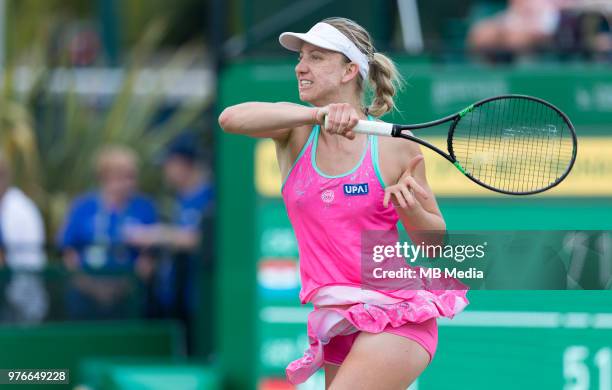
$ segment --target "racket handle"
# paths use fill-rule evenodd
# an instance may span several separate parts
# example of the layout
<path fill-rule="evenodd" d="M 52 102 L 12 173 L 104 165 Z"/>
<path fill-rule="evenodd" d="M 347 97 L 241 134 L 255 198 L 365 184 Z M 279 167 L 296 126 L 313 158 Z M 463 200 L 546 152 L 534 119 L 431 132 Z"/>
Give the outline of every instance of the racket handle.
<path fill-rule="evenodd" d="M 376 121 L 360 120 L 357 125 L 352 130 L 357 133 L 368 134 L 383 136 L 392 136 L 393 124 L 384 122 Z M 328 116 L 325 116 L 325 126 L 327 126 Z"/>

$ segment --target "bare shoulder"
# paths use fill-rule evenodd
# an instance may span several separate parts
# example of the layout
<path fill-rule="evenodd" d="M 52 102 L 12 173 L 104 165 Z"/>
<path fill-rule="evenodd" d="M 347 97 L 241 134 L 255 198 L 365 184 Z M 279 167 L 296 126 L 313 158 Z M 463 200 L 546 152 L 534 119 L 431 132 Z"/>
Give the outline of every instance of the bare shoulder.
<path fill-rule="evenodd" d="M 419 144 L 408 140 L 389 137 L 379 137 L 379 147 L 381 155 L 394 156 L 395 164 L 401 164 L 402 161 L 407 162 L 416 156 L 422 154 Z M 407 134 L 411 134 L 409 131 Z"/>
<path fill-rule="evenodd" d="M 392 137 L 384 136 L 380 136 L 378 141 L 380 153 L 390 155 L 398 156 L 402 158 L 408 158 L 408 160 L 416 155 L 421 154 L 419 146 L 417 143 Z M 405 130 L 404 133 L 406 134 L 413 135 L 412 131 Z M 376 119 L 376 121 L 381 121 L 380 119 Z"/>
<path fill-rule="evenodd" d="M 406 154 L 410 156 L 410 158 L 417 156 L 422 154 L 420 145 L 418 143 L 411 141 L 407 140 L 403 140 L 398 147 L 402 148 L 402 151 Z M 412 136 L 414 134 L 410 131 L 403 131 L 407 134 Z"/>
<path fill-rule="evenodd" d="M 378 137 L 379 159 L 379 163 L 384 181 L 388 184 L 395 183 L 408 167 L 411 161 L 417 156 L 422 154 L 419 143 L 399 138 L 385 137 Z M 422 169 L 424 169 L 423 165 L 421 164 Z"/>

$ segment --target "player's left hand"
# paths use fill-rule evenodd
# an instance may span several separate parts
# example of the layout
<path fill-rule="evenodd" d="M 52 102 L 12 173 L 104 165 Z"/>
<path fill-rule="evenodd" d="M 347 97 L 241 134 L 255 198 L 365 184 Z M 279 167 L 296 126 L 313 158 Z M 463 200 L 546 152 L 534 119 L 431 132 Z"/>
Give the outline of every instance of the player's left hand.
<path fill-rule="evenodd" d="M 420 185 L 418 183 L 414 177 L 414 173 L 418 165 L 422 162 L 424 158 L 422 155 L 418 155 L 410 161 L 407 168 L 403 173 L 396 184 L 386 187 L 383 202 L 385 208 L 389 206 L 389 200 L 395 207 L 408 212 L 413 211 L 421 206 L 420 202 L 428 198 L 429 196 L 427 191 Z"/>

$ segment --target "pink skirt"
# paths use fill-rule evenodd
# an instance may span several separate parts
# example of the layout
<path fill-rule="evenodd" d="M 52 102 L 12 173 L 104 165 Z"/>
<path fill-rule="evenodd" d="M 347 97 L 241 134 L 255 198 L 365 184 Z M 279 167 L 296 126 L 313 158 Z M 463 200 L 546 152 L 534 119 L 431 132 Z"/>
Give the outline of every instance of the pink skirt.
<path fill-rule="evenodd" d="M 324 364 L 324 347 L 329 344 L 334 337 L 353 335 L 360 331 L 372 333 L 388 332 L 392 328 L 390 332 L 412 338 L 409 334 L 400 330 L 404 324 L 425 324 L 427 321 L 441 317 L 451 318 L 467 306 L 466 290 L 429 291 L 424 290 L 416 292 L 412 298 L 398 303 L 386 304 L 376 304 L 358 303 L 346 308 L 332 308 L 324 307 L 316 308 L 309 314 L 307 327 L 310 345 L 302 357 L 292 362 L 287 367 L 286 372 L 287 380 L 293 384 L 303 383 Z M 428 352 L 433 356 L 430 345 Z"/>

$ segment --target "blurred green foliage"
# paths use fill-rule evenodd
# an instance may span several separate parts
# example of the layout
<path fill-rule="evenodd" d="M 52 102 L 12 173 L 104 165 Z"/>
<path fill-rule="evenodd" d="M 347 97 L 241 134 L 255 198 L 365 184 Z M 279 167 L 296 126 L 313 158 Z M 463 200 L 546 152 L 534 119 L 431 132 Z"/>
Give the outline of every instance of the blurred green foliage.
<path fill-rule="evenodd" d="M 122 52 L 122 58 L 129 57 L 131 49 L 139 44 L 141 36 L 151 21 L 163 17 L 167 22 L 168 27 L 158 46 L 175 47 L 197 39 L 201 40 L 205 37 L 209 0 L 88 0 L 6 0 L 6 27 L 7 57 L 9 61 L 18 59 L 33 46 L 41 45 L 41 37 L 48 41 L 57 39 L 61 31 L 79 24 L 90 24 L 100 33 L 104 28 L 103 24 L 108 23 L 118 36 L 118 43 Z M 114 10 L 111 20 L 103 11 L 104 7 L 110 7 Z"/>
<path fill-rule="evenodd" d="M 170 72 L 178 76 L 201 63 L 202 50 L 199 45 L 184 45 L 162 60 L 152 60 L 167 32 L 167 24 L 161 20 L 150 21 L 123 70 L 123 76 L 120 87 L 106 108 L 75 92 L 72 69 L 63 68 L 69 88 L 60 91 L 53 87 L 55 69 L 45 66 L 45 40 L 39 36 L 39 42 L 31 51 L 26 68 L 33 72 L 29 90 L 19 90 L 19 67 L 9 66 L 5 69 L 2 89 L 0 93 L 0 148 L 14 164 L 14 177 L 17 184 L 32 196 L 41 207 L 51 240 L 62 221 L 71 198 L 95 184 L 92 161 L 98 149 L 105 144 L 126 144 L 138 153 L 141 161 L 141 188 L 158 194 L 161 187 L 160 167 L 154 163 L 172 138 L 187 128 L 193 127 L 209 104 L 209 100 L 183 102 L 167 113 L 163 121 L 158 119 L 160 112 L 167 111 L 167 98 L 161 87 L 162 80 L 149 78 L 146 93 L 142 93 L 142 82 L 136 84 L 143 71 Z"/>
<path fill-rule="evenodd" d="M 48 41 L 53 38 L 52 29 L 70 20 L 86 18 L 92 14 L 92 7 L 96 3 L 92 1 L 68 0 L 6 0 L 6 47 L 7 51 L 6 57 L 10 63 L 26 51 L 30 51 L 33 47 L 43 45 L 48 46 Z"/>

